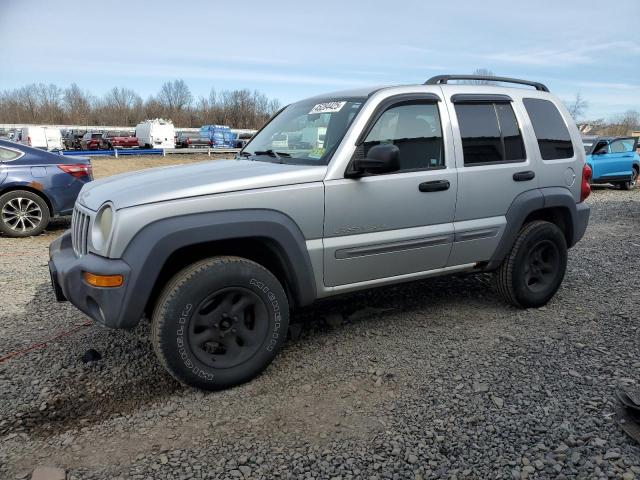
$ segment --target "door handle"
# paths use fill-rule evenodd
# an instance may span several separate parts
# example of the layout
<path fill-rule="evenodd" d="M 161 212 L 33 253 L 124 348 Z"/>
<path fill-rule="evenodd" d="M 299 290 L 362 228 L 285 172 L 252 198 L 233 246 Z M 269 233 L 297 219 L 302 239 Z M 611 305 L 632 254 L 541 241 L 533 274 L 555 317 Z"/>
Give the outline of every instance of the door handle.
<path fill-rule="evenodd" d="M 450 186 L 450 182 L 447 180 L 439 180 L 435 181 L 424 182 L 419 184 L 419 192 L 431 192 L 448 190 Z"/>
<path fill-rule="evenodd" d="M 518 172 L 513 174 L 513 180 L 516 181 L 525 181 L 532 180 L 535 176 L 535 172 L 531 171 L 526 171 L 522 172 Z"/>

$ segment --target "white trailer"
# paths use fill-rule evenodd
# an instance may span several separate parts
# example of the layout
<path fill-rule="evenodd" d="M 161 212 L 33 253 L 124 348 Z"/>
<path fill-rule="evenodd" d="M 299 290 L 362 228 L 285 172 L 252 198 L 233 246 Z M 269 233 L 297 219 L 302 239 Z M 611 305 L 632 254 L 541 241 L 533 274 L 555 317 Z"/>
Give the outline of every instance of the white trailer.
<path fill-rule="evenodd" d="M 141 148 L 175 148 L 175 129 L 173 124 L 170 120 L 156 119 L 151 120 L 145 120 L 137 125 L 135 131 L 135 135 L 138 139 L 138 143 Z"/>
<path fill-rule="evenodd" d="M 62 137 L 60 128 L 39 126 L 29 126 L 18 129 L 16 141 L 22 144 L 36 148 L 43 149 L 50 151 L 63 149 Z"/>

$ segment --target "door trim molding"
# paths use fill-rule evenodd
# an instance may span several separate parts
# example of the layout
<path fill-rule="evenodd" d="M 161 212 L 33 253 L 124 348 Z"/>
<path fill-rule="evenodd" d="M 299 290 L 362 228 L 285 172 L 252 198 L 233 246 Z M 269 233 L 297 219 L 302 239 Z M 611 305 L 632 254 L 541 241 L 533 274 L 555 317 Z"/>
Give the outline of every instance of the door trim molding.
<path fill-rule="evenodd" d="M 428 237 L 368 245 L 336 250 L 335 255 L 335 259 L 346 259 L 371 255 L 396 252 L 439 245 L 445 245 L 453 242 L 454 234 L 446 234 L 444 235 L 436 235 Z"/>

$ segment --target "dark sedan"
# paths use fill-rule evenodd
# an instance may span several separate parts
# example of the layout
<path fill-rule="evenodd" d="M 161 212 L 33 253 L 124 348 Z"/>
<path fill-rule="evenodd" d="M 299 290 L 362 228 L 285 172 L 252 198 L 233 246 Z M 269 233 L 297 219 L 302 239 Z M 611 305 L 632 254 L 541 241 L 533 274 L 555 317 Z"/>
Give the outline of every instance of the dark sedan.
<path fill-rule="evenodd" d="M 51 218 L 71 214 L 77 197 L 82 187 L 92 179 L 92 167 L 89 159 L 82 157 L 69 158 L 9 141 L 0 140 L 0 233 L 12 237 L 23 237 L 37 235 L 46 228 Z"/>
<path fill-rule="evenodd" d="M 212 142 L 210 138 L 201 135 L 197 132 L 180 132 L 176 138 L 176 148 L 201 147 L 212 147 Z"/>

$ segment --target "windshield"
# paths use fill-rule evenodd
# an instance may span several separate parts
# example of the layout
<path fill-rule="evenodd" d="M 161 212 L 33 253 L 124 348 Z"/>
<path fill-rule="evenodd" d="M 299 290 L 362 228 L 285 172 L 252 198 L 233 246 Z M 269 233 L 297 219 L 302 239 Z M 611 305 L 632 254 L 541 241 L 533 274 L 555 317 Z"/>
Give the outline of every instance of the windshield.
<path fill-rule="evenodd" d="M 276 161 L 280 163 L 317 165 L 326 165 L 334 149 L 342 139 L 348 128 L 366 99 L 362 98 L 344 98 L 340 99 L 317 99 L 300 102 L 287 106 L 260 131 L 250 141 L 240 154 L 253 160 L 266 161 Z"/>

